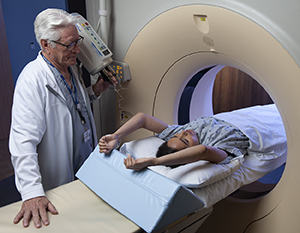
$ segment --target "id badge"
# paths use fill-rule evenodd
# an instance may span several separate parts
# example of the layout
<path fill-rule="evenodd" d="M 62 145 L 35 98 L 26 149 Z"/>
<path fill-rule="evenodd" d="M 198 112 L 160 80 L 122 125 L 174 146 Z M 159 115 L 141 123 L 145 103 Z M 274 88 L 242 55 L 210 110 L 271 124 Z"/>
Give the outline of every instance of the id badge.
<path fill-rule="evenodd" d="M 89 129 L 85 131 L 84 134 L 84 142 L 86 142 L 90 140 L 92 135 L 91 134 L 91 129 Z"/>

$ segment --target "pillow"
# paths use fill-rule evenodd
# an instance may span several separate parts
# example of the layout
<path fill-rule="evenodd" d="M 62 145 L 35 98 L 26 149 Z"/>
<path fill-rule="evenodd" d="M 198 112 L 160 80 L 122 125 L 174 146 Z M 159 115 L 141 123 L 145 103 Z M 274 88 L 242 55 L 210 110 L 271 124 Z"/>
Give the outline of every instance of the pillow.
<path fill-rule="evenodd" d="M 240 168 L 244 160 L 243 156 L 232 158 L 229 162 L 216 164 L 205 161 L 199 161 L 192 163 L 180 166 L 172 169 L 169 167 L 161 165 L 162 166 L 154 166 L 148 168 L 175 181 L 189 188 L 198 188 L 206 186 L 222 179 L 230 175 Z M 127 155 L 128 154 L 135 158 L 146 157 L 155 157 L 158 148 L 164 141 L 157 137 L 153 136 L 147 138 L 136 140 L 130 142 L 124 143 L 120 149 L 120 152 Z"/>

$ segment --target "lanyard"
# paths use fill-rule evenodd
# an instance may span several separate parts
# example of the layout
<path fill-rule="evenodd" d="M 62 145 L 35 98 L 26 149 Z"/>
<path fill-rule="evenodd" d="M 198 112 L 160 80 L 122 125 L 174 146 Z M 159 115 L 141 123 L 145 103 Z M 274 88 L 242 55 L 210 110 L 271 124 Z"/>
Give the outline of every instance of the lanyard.
<path fill-rule="evenodd" d="M 76 109 L 80 117 L 82 125 L 83 123 L 83 126 L 86 122 L 85 118 L 84 117 L 81 112 L 81 106 L 79 102 L 78 101 L 77 91 L 74 80 L 72 73 L 69 67 L 68 68 L 69 71 L 71 76 L 71 80 L 74 87 L 74 90 L 75 96 L 73 96 L 73 93 L 69 85 L 66 81 L 65 79 L 59 70 L 46 58 L 45 58 L 43 54 L 41 52 L 41 54 L 43 58 L 46 62 L 57 70 L 60 74 L 60 76 L 64 82 L 69 92 L 76 107 Z"/>

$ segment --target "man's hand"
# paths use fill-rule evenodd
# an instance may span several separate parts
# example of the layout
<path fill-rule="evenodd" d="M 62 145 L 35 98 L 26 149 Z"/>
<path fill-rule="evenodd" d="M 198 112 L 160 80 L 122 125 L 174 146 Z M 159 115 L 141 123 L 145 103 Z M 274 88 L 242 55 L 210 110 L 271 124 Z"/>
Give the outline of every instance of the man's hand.
<path fill-rule="evenodd" d="M 23 218 L 23 226 L 28 228 L 31 217 L 37 229 L 41 227 L 41 221 L 42 219 L 42 223 L 46 226 L 49 225 L 47 210 L 51 213 L 54 214 L 58 214 L 58 212 L 52 203 L 44 196 L 40 197 L 38 197 L 27 200 L 23 202 L 20 212 L 17 214 L 13 222 L 16 224 Z"/>
<path fill-rule="evenodd" d="M 98 96 L 99 95 L 103 92 L 111 85 L 113 85 L 115 88 L 118 83 L 118 82 L 115 76 L 113 76 L 110 72 L 108 73 L 110 77 L 109 82 L 103 80 L 101 74 L 98 78 L 97 82 L 93 85 L 93 89 L 94 93 Z"/>

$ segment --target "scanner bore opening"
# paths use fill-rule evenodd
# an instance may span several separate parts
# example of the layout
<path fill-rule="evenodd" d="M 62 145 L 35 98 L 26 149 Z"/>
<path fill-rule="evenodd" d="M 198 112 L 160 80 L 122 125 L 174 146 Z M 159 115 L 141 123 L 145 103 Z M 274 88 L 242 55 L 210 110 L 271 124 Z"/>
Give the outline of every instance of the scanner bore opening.
<path fill-rule="evenodd" d="M 230 111 L 252 106 L 269 104 L 273 103 L 272 99 L 260 84 L 250 76 L 238 69 L 226 66 L 217 73 L 210 73 L 210 77 L 213 81 L 212 102 L 213 114 Z M 273 190 L 279 181 L 284 171 L 285 165 L 284 163 L 283 165 L 256 181 L 248 185 L 242 187 L 230 195 L 230 200 L 245 202 L 254 201 L 261 198 Z M 191 113 L 191 104 L 194 91 L 200 90 L 196 88 L 202 78 L 204 78 L 214 66 L 209 67 L 199 71 L 189 79 L 181 94 L 178 109 L 178 124 L 184 124 L 192 120 Z"/>

